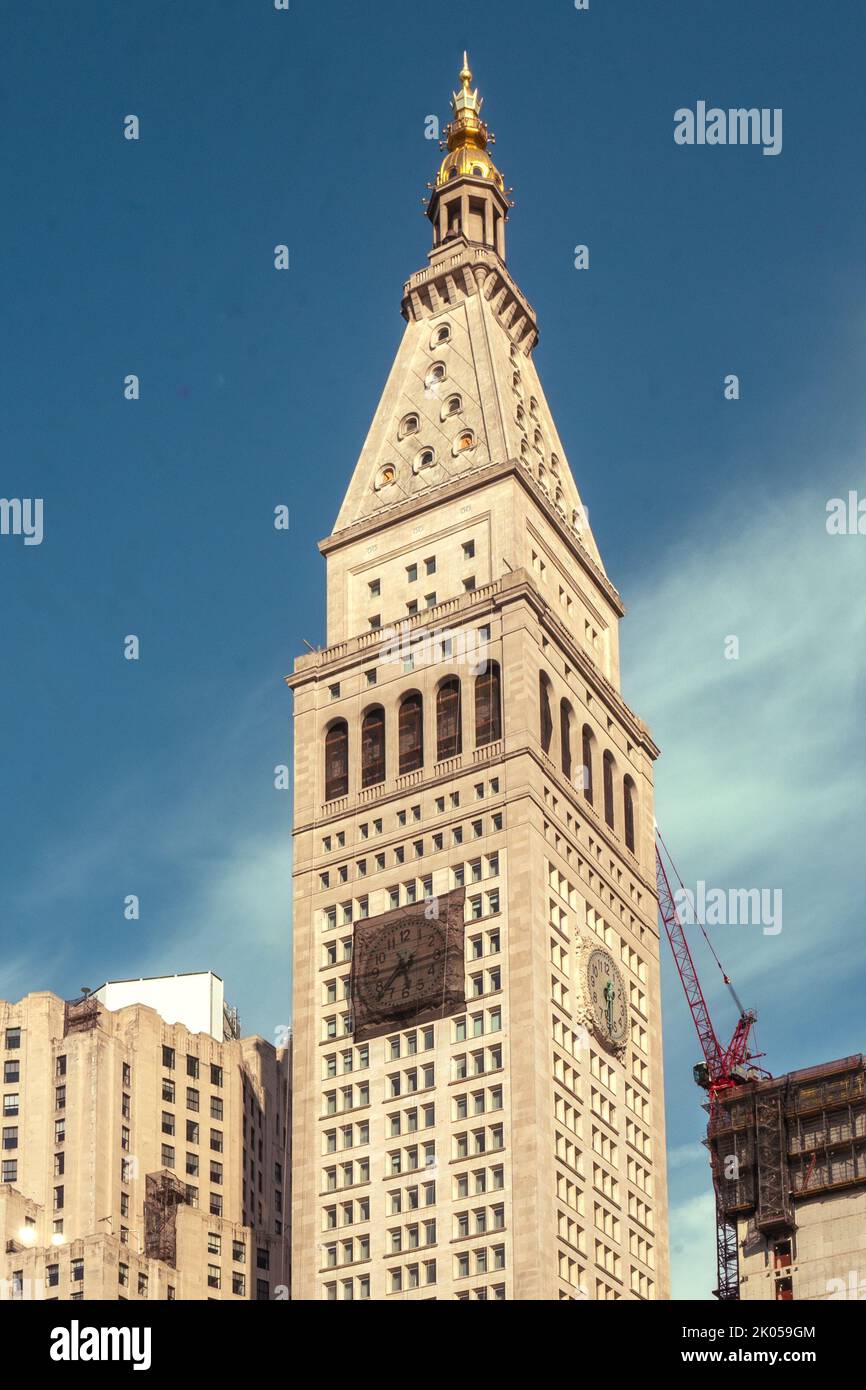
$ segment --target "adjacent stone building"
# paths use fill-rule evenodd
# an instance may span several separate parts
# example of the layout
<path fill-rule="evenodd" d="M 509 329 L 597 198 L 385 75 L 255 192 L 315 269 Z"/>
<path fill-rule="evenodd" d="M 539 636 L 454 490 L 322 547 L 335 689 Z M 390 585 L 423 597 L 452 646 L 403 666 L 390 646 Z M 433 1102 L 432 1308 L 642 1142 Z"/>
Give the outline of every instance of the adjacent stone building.
<path fill-rule="evenodd" d="M 15 1003 L 0 1001 L 2 1164 L 0 1188 L 0 1292 L 1 1296 L 73 1299 L 267 1299 L 289 1296 L 290 1056 L 264 1040 L 190 1031 L 182 1022 L 167 1023 L 153 1007 L 133 1003 L 112 1011 L 93 995 L 70 1004 L 50 992 L 36 992 Z M 140 982 L 144 993 L 166 993 L 181 976 L 168 981 Z M 205 990 L 216 976 L 197 976 Z"/>
<path fill-rule="evenodd" d="M 444 155 L 427 208 L 434 235 L 428 262 L 403 287 L 405 334 L 331 535 L 319 545 L 327 564 L 327 647 L 298 657 L 288 682 L 294 694 L 294 1296 L 303 1299 L 655 1299 L 669 1296 L 658 934 L 654 880 L 653 739 L 620 694 L 618 626 L 624 606 L 604 567 L 535 367 L 536 315 L 505 264 L 508 197 L 465 60 Z M 422 964 L 420 904 L 433 920 L 444 894 L 465 889 L 463 1007 L 430 1010 L 439 954 L 432 931 Z M 379 1035 L 355 1036 L 352 989 L 387 1003 L 397 1022 Z M 380 953 L 365 945 L 365 978 L 352 981 L 353 944 L 359 928 L 388 913 Z"/>

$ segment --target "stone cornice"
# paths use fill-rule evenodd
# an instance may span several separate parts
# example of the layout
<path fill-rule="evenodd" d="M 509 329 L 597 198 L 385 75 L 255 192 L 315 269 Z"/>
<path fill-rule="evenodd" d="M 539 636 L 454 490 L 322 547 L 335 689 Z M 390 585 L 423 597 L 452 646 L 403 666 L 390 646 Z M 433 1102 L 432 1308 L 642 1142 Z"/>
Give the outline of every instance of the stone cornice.
<path fill-rule="evenodd" d="M 489 464 L 466 472 L 353 523 L 318 542 L 319 552 L 326 556 L 344 545 L 381 530 L 384 524 L 400 521 L 488 484 L 500 478 L 513 474 L 536 503 L 556 530 L 576 561 L 604 594 L 619 617 L 624 616 L 626 611 L 619 593 L 580 541 L 578 534 L 559 513 L 542 486 L 529 471 L 516 460 L 510 459 L 503 462 Z"/>
<path fill-rule="evenodd" d="M 480 292 L 490 303 L 497 318 L 510 339 L 527 355 L 531 353 L 539 337 L 535 311 L 515 282 L 497 252 L 482 243 L 472 242 L 462 235 L 454 238 L 452 256 L 441 254 L 443 247 L 437 248 L 438 254 L 429 265 L 414 273 L 404 285 L 401 312 L 407 321 L 428 318 L 444 311 L 461 298 Z M 429 308 L 422 300 L 421 291 L 428 292 Z"/>
<path fill-rule="evenodd" d="M 540 592 L 528 572 L 521 569 L 495 582 L 437 605 L 380 630 L 368 632 L 316 652 L 306 653 L 296 659 L 294 674 L 285 677 L 286 684 L 293 690 L 322 679 L 331 682 L 343 670 L 351 669 L 360 658 L 368 655 L 375 660 L 380 646 L 393 646 L 395 630 L 399 630 L 410 645 L 414 633 L 460 625 L 467 620 L 474 621 L 510 603 L 524 601 L 531 606 L 539 622 L 567 655 L 572 666 L 620 722 L 634 744 L 643 748 L 654 761 L 660 752 L 643 720 L 638 717 L 592 659 L 579 645 Z"/>

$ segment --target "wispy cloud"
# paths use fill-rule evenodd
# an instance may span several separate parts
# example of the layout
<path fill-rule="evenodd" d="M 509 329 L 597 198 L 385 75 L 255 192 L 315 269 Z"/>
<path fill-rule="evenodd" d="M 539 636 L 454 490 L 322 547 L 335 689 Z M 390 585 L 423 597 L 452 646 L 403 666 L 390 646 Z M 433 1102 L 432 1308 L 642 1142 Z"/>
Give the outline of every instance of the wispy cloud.
<path fill-rule="evenodd" d="M 631 577 L 634 600 L 623 633 L 626 695 L 649 723 L 663 753 L 656 769 L 656 814 L 687 885 L 782 888 L 784 927 L 778 936 L 765 935 L 759 926 L 711 927 L 715 945 L 746 1002 L 758 1004 L 773 1071 L 808 1065 L 862 1047 L 860 999 L 866 954 L 861 905 L 863 798 L 862 718 L 866 680 L 866 537 L 829 537 L 825 528 L 825 498 L 817 489 L 765 496 L 756 491 L 696 520 L 668 547 L 658 572 Z M 670 1145 L 671 1239 L 674 1297 L 704 1296 L 715 1284 L 714 1207 L 706 1153 L 693 1137 L 705 1124 L 690 1069 L 699 1051 L 688 1011 L 664 941 L 667 1124 Z M 737 1014 L 709 954 L 692 928 L 691 940 L 719 1032 L 732 1029 Z M 738 638 L 739 659 L 725 659 L 725 642 Z M 856 480 L 861 467 L 836 470 Z"/>
<path fill-rule="evenodd" d="M 47 952 L 44 940 L 23 930 L 21 950 L 14 962 L 4 961 L 0 985 L 2 997 L 17 997 L 33 988 L 77 989 L 82 981 L 94 986 L 107 976 L 170 973 L 209 968 L 224 976 L 228 996 L 241 1007 L 242 1024 L 271 1036 L 289 1018 L 291 858 L 289 793 L 273 790 L 272 769 L 281 751 L 272 749 L 273 725 L 266 712 L 274 693 L 270 685 L 249 692 L 225 720 L 207 727 L 180 749 L 176 740 L 160 761 L 132 767 L 91 807 L 61 843 L 44 844 L 31 874 L 7 886 L 10 915 L 20 922 L 58 923 Z M 141 897 L 140 920 L 124 922 L 122 900 L 128 892 Z"/>

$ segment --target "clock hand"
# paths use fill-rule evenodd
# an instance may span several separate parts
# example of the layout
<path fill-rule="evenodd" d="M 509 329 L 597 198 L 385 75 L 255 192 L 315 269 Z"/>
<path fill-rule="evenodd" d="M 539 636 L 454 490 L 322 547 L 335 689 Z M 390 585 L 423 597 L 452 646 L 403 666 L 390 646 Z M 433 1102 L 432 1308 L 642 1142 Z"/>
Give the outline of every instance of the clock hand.
<path fill-rule="evenodd" d="M 409 982 L 409 966 L 414 959 L 414 953 L 410 952 L 398 952 L 399 960 L 390 975 L 380 989 L 383 995 L 394 980 L 399 974 L 403 974 L 408 986 Z"/>

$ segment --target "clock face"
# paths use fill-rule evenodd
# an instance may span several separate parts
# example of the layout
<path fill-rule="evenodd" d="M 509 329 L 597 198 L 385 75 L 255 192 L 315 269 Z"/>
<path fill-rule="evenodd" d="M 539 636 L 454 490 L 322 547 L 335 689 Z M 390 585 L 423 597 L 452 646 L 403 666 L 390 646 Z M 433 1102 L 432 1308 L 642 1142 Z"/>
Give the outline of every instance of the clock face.
<path fill-rule="evenodd" d="M 368 1017 L 409 1018 L 435 1005 L 442 998 L 446 961 L 446 928 L 434 920 L 428 921 L 417 913 L 388 921 L 369 937 L 354 967 L 357 971 L 356 991 Z"/>
<path fill-rule="evenodd" d="M 601 1037 L 613 1044 L 620 1045 L 626 1041 L 628 1032 L 628 1009 L 624 980 L 614 960 L 608 951 L 597 949 L 590 953 L 586 967 L 586 978 L 594 1024 Z"/>

